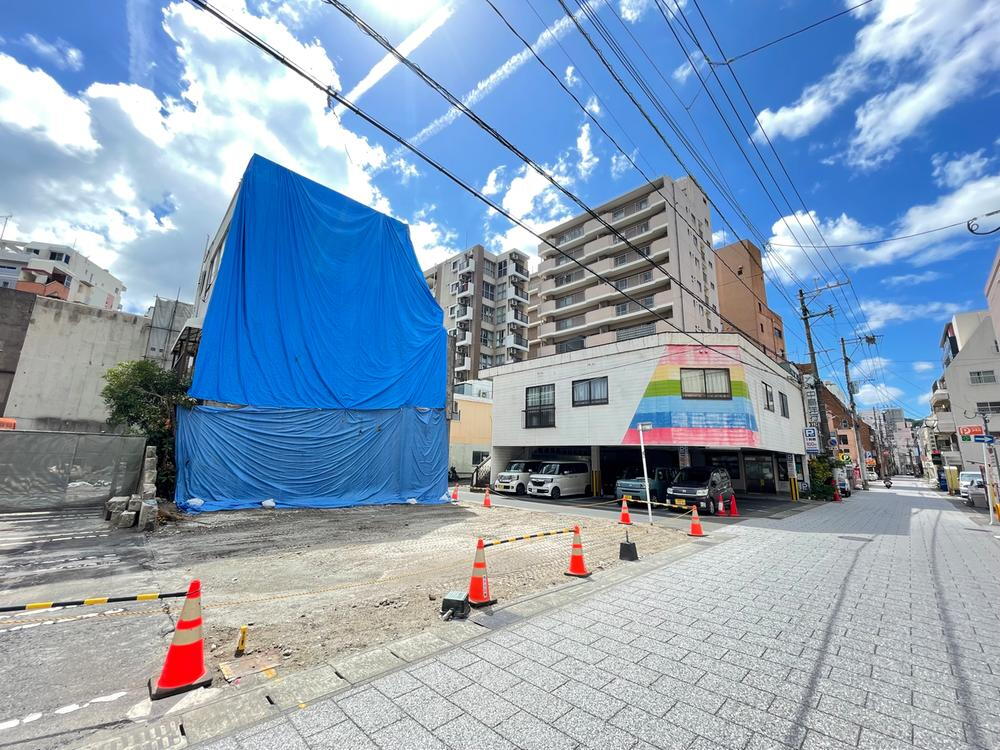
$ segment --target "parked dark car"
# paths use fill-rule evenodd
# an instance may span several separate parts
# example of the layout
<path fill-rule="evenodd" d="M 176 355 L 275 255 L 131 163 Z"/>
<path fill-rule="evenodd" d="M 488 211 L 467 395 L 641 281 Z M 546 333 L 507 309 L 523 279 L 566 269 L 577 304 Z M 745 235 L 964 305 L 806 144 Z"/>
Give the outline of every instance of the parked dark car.
<path fill-rule="evenodd" d="M 735 495 L 730 477 L 726 469 L 719 467 L 686 467 L 679 470 L 667 491 L 670 503 L 679 508 L 697 505 L 698 510 L 713 516 L 720 507 L 719 501 L 721 497 L 723 511 Z"/>

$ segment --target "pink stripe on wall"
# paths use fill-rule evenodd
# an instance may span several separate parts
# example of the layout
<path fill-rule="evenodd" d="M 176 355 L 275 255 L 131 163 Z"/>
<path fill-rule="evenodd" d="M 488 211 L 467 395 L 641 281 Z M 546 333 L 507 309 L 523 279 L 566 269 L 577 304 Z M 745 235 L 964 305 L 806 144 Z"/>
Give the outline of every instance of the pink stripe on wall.
<path fill-rule="evenodd" d="M 655 428 L 644 432 L 644 442 L 648 445 L 678 445 L 752 447 L 758 445 L 759 437 L 757 432 L 743 428 Z M 623 438 L 622 445 L 639 445 L 638 431 L 630 428 Z"/>

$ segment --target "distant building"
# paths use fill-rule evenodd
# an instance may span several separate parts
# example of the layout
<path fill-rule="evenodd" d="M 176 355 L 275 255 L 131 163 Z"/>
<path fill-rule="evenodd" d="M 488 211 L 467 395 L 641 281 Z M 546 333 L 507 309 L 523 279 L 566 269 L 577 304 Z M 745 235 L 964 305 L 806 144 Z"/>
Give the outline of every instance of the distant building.
<path fill-rule="evenodd" d="M 470 473 L 490 455 L 491 448 L 493 405 L 493 384 L 489 381 L 468 381 L 456 385 L 453 394 L 453 409 L 450 427 L 449 446 L 449 467 L 455 467 L 458 473 L 463 476 Z"/>
<path fill-rule="evenodd" d="M 100 394 L 106 383 L 103 377 L 108 369 L 122 362 L 150 359 L 165 367 L 163 346 L 172 313 L 184 314 L 190 304 L 158 299 L 146 316 L 96 308 L 8 288 L 0 289 L 0 416 L 16 419 L 17 429 L 89 432 L 110 432 L 107 409 Z"/>
<path fill-rule="evenodd" d="M 11 288 L 45 297 L 78 303 L 105 310 L 119 310 L 126 287 L 119 279 L 71 247 L 43 242 L 2 240 L 0 244 L 0 288 Z"/>
<path fill-rule="evenodd" d="M 456 337 L 454 380 L 460 382 L 478 379 L 481 370 L 524 359 L 528 351 L 526 307 L 528 303 L 527 285 L 529 277 L 526 254 L 516 250 L 494 253 L 477 245 L 423 272 L 429 288 L 445 313 L 445 325 Z"/>
<path fill-rule="evenodd" d="M 1000 249 L 999 247 L 994 257 L 984 290 L 984 294 L 986 298 L 989 312 L 993 322 L 993 327 L 995 332 L 1000 332 Z"/>
<path fill-rule="evenodd" d="M 786 349 L 782 317 L 767 306 L 767 294 L 761 252 L 751 241 L 741 240 L 715 250 L 717 261 L 715 265 L 719 306 L 724 331 L 734 332 L 738 330 L 757 342 L 768 355 L 780 361 L 786 358 Z"/>

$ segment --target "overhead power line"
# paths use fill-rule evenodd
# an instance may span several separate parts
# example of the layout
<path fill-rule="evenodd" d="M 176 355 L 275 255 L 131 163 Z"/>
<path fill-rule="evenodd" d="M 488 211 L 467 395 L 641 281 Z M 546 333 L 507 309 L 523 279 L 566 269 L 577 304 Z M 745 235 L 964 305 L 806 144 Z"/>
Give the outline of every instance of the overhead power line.
<path fill-rule="evenodd" d="M 833 20 L 850 13 L 858 8 L 873 2 L 873 0 L 862 0 L 862 1 L 835 14 L 828 16 L 801 28 L 783 35 L 775 39 L 760 45 L 723 61 L 713 61 L 709 60 L 708 64 L 716 66 L 727 66 L 739 60 L 763 50 L 802 33 L 817 27 L 829 21 Z"/>
<path fill-rule="evenodd" d="M 847 248 L 861 246 L 869 246 L 913 238 L 961 226 L 965 226 L 969 221 L 973 221 L 976 217 L 971 218 L 973 219 L 964 220 L 934 228 L 914 233 L 895 236 L 878 240 L 864 241 L 852 243 L 821 245 L 823 246 L 769 242 L 768 244 L 777 247 L 805 247 L 821 249 L 824 248 Z"/>
<path fill-rule="evenodd" d="M 193 4 L 212 15 L 240 36 L 282 64 L 316 88 L 330 101 L 339 103 L 377 130 L 408 150 L 459 187 L 491 208 L 585 271 L 613 289 L 620 295 L 644 309 L 705 349 L 737 362 L 742 366 L 768 373 L 772 376 L 784 377 L 788 382 L 797 383 L 793 377 L 780 375 L 772 370 L 754 365 L 699 339 L 690 332 L 682 330 L 671 321 L 647 306 L 624 290 L 618 288 L 606 277 L 570 255 L 498 204 L 452 172 L 442 164 L 335 90 L 321 81 L 259 37 L 204 0 L 188 0 Z"/>

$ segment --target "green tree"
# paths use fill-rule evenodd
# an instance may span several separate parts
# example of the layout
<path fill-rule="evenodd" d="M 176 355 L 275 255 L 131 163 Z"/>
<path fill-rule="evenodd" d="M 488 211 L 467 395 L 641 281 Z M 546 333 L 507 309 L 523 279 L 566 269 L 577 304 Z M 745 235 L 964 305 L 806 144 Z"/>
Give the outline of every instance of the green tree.
<path fill-rule="evenodd" d="M 108 424 L 115 426 L 124 426 L 129 434 L 145 434 L 148 444 L 157 448 L 157 493 L 159 497 L 172 498 L 176 479 L 174 452 L 175 408 L 179 405 L 190 406 L 197 403 L 186 394 L 189 384 L 174 372 L 164 370 L 152 361 L 139 360 L 121 363 L 109 369 L 104 376 L 107 383 L 101 394 L 109 410 Z"/>
<path fill-rule="evenodd" d="M 839 468 L 845 465 L 842 461 L 821 455 L 809 458 L 809 469 L 811 490 L 813 497 L 817 499 L 830 500 L 833 496 L 833 487 L 830 483 L 834 468 Z"/>

